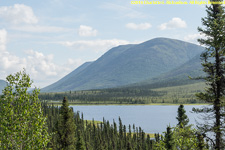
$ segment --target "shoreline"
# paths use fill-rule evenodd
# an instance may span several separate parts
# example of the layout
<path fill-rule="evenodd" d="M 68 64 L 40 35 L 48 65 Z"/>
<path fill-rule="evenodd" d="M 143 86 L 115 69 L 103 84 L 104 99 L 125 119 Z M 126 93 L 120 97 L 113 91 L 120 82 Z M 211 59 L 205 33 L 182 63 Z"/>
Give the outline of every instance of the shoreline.
<path fill-rule="evenodd" d="M 117 104 L 113 103 L 115 104 L 111 103 L 107 104 L 99 103 L 101 104 L 97 103 L 88 103 L 90 104 L 82 103 L 69 103 L 70 106 L 82 106 L 80 105 L 84 106 L 93 105 L 98 106 L 96 105 L 103 106 L 114 105 L 123 106 L 128 105 L 133 106 L 131 105 L 135 106 L 139 105 L 137 106 L 143 106 L 141 105 L 146 106 L 152 105 L 153 107 L 154 105 L 157 106 L 178 106 L 182 104 L 182 103 L 181 104 L 165 103 L 158 103 L 142 104 Z M 184 105 L 209 105 L 211 104 L 203 103 L 192 103 L 188 104 L 183 104 Z M 57 105 L 61 105 L 63 103 L 59 102 L 46 102 L 49 104 Z"/>

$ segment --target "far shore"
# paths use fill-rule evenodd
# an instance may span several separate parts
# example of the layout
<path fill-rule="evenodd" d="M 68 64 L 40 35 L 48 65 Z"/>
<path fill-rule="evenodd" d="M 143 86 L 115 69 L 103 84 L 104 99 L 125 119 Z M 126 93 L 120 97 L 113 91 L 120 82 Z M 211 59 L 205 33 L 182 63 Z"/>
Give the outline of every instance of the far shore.
<path fill-rule="evenodd" d="M 102 103 L 70 103 L 69 102 L 70 106 L 75 106 L 80 105 L 78 106 L 83 105 L 83 106 L 92 105 L 104 105 L 102 106 L 107 105 L 120 105 L 118 106 L 128 105 L 133 106 L 138 105 L 142 106 L 141 105 L 145 106 L 146 105 L 156 105 L 161 106 L 159 105 L 164 106 L 178 106 L 181 104 L 177 103 L 179 104 L 169 103 L 157 103 L 141 104 L 125 104 L 109 103 L 108 104 Z M 185 105 L 211 105 L 207 103 L 191 103 L 189 104 L 182 104 Z M 48 102 L 49 104 L 60 105 L 63 103 L 61 102 Z"/>

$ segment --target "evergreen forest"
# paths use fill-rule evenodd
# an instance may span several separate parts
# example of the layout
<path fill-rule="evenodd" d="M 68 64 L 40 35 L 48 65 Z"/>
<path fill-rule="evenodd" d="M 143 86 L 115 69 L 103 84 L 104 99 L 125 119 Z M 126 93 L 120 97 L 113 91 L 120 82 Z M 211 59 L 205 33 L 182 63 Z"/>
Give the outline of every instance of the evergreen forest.
<path fill-rule="evenodd" d="M 40 93 L 39 96 L 40 99 L 51 103 L 60 104 L 65 95 L 68 99 L 70 104 L 152 104 L 159 103 L 164 104 L 162 103 L 169 104 L 193 104 L 200 103 L 202 104 L 206 102 L 200 100 L 195 97 L 195 93 L 200 92 L 206 87 L 205 83 L 201 82 L 196 83 L 181 85 L 171 84 L 168 86 L 157 85 L 153 86 L 153 85 L 149 86 L 149 85 L 144 86 L 124 87 L 119 88 L 103 89 L 96 90 L 74 91 L 63 92 L 51 93 Z"/>

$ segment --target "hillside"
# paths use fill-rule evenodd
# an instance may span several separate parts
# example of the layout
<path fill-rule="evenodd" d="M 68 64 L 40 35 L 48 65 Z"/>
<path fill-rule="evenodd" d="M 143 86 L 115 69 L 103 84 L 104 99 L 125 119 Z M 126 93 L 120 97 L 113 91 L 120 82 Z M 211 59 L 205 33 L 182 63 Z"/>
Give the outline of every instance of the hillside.
<path fill-rule="evenodd" d="M 88 65 L 81 70 L 79 68 L 75 70 L 76 74 L 71 73 L 62 79 L 53 84 L 43 89 L 42 88 L 42 92 L 53 92 L 81 90 L 109 88 L 121 86 L 139 82 L 156 77 L 172 70 L 186 63 L 198 55 L 203 51 L 203 47 L 193 44 L 177 40 L 165 38 L 157 38 L 145 42 L 140 44 L 128 45 L 124 45 L 116 47 L 111 49 L 102 56 L 97 60 Z"/>
<path fill-rule="evenodd" d="M 188 77 L 196 78 L 197 77 L 204 76 L 204 73 L 202 69 L 203 69 L 201 65 L 200 54 L 199 54 L 187 62 L 180 66 L 168 72 L 164 73 L 157 77 L 145 80 L 141 82 L 130 85 L 125 86 L 128 87 L 145 87 L 149 88 L 168 87 L 180 85 L 190 84 L 198 82 L 203 82 L 200 80 L 192 80 Z"/>

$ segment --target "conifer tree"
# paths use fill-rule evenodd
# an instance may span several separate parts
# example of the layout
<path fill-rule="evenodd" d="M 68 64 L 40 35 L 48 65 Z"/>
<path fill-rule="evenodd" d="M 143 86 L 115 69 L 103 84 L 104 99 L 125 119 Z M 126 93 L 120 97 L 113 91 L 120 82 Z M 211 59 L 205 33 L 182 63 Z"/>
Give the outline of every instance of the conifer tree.
<path fill-rule="evenodd" d="M 130 142 L 128 142 L 127 145 L 126 149 L 128 150 L 132 150 L 132 147 Z"/>
<path fill-rule="evenodd" d="M 206 146 L 203 135 L 202 135 L 199 133 L 197 133 L 197 146 L 199 150 L 204 150 L 204 149 Z"/>
<path fill-rule="evenodd" d="M 58 135 L 58 140 L 61 149 L 71 150 L 75 149 L 75 127 L 74 118 L 74 114 L 71 108 L 69 108 L 68 100 L 65 96 L 62 103 L 62 107 L 60 109 L 60 116 L 57 127 Z"/>
<path fill-rule="evenodd" d="M 78 138 L 76 144 L 76 149 L 79 150 L 85 150 L 85 144 L 83 140 L 83 138 L 80 132 L 80 130 L 78 130 Z"/>
<path fill-rule="evenodd" d="M 165 134 L 165 148 L 168 150 L 173 150 L 174 148 L 174 144 L 175 146 L 174 141 L 173 133 L 170 126 L 169 127 L 168 125 L 167 130 Z"/>
<path fill-rule="evenodd" d="M 206 107 L 202 109 L 192 109 L 198 113 L 204 113 L 207 115 L 202 119 L 206 122 L 200 125 L 199 124 L 199 128 L 203 133 L 207 133 L 211 132 L 211 135 L 214 134 L 215 138 L 210 138 L 212 142 L 213 147 L 217 150 L 224 149 L 224 137 L 223 133 L 224 125 L 224 105 L 225 83 L 224 85 L 225 59 L 225 15 L 223 6 L 220 4 L 224 1 L 218 0 L 212 0 L 209 2 L 213 3 L 209 6 L 206 6 L 207 17 L 202 18 L 202 23 L 205 28 L 198 28 L 199 32 L 206 38 L 199 39 L 200 44 L 204 45 L 207 49 L 201 55 L 203 70 L 206 74 L 206 77 L 202 78 L 205 80 L 207 87 L 204 92 L 196 94 L 199 99 L 209 103 L 213 106 L 211 107 Z"/>
<path fill-rule="evenodd" d="M 186 112 L 184 108 L 184 105 L 181 104 L 178 108 L 177 115 L 176 119 L 178 120 L 178 126 L 182 128 L 186 126 L 188 124 L 189 120 L 186 114 Z"/>

